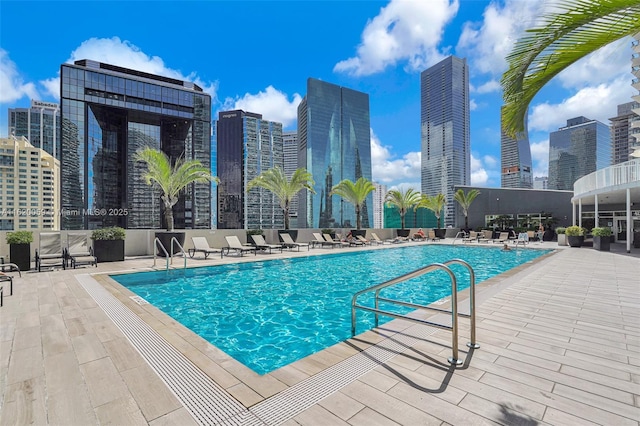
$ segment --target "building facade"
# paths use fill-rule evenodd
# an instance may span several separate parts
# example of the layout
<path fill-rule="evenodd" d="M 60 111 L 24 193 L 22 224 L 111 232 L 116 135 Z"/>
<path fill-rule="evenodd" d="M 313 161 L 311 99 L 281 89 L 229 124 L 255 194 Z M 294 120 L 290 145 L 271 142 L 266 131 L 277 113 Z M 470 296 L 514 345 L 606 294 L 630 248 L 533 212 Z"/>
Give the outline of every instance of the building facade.
<path fill-rule="evenodd" d="M 636 134 L 632 128 L 632 124 L 635 119 L 636 115 L 633 110 L 640 107 L 636 102 L 629 102 L 617 106 L 617 115 L 610 119 L 611 123 L 610 127 L 611 131 L 612 157 L 612 164 L 619 164 L 629 160 L 629 154 L 632 152 L 636 142 Z"/>
<path fill-rule="evenodd" d="M 532 176 L 532 165 L 531 152 L 525 116 L 525 130 L 517 134 L 515 138 L 509 136 L 503 131 L 501 131 L 501 188 L 517 188 L 530 189 L 533 187 Z"/>
<path fill-rule="evenodd" d="M 0 230 L 59 230 L 60 211 L 58 189 L 60 166 L 59 161 L 46 151 L 30 144 L 25 137 L 0 138 Z"/>
<path fill-rule="evenodd" d="M 544 190 L 548 189 L 548 177 L 546 176 L 542 176 L 540 177 L 535 177 L 533 183 L 533 189 L 540 190 Z"/>
<path fill-rule="evenodd" d="M 422 193 L 433 196 L 441 193 L 446 196 L 447 203 L 442 217 L 444 226 L 452 226 L 455 221 L 456 204 L 453 198 L 455 185 L 470 185 L 469 81 L 467 64 L 465 59 L 450 56 L 444 60 L 421 73 L 421 151 L 422 155 L 421 174 Z"/>
<path fill-rule="evenodd" d="M 8 119 L 10 135 L 18 137 L 25 137 L 32 146 L 42 149 L 57 159 L 60 159 L 60 113 L 59 104 L 32 100 L 30 108 L 11 108 L 7 111 L 9 115 Z"/>
<path fill-rule="evenodd" d="M 311 173 L 315 182 L 315 194 L 305 190 L 299 193 L 298 228 L 315 228 L 356 227 L 355 207 L 338 196 L 330 194 L 332 187 L 343 180 L 348 179 L 354 182 L 362 176 L 371 181 L 371 156 L 369 98 L 367 94 L 316 79 L 308 78 L 307 83 L 307 94 L 298 107 L 298 140 L 299 146 L 298 167 L 304 167 Z M 361 211 L 362 227 L 367 228 L 373 223 L 372 212 L 372 197 L 370 193 Z"/>
<path fill-rule="evenodd" d="M 599 169 L 605 168 L 611 164 L 611 139 L 609 126 L 597 121 L 581 116 L 567 120 L 567 125 L 557 131 L 550 133 L 549 146 L 549 177 L 548 188 L 556 190 L 573 190 L 573 185 L 576 180 Z"/>
<path fill-rule="evenodd" d="M 286 175 L 289 179 L 298 168 L 298 143 L 297 130 L 292 131 L 283 131 L 283 147 L 284 169 Z M 291 201 L 289 210 L 290 228 L 297 228 L 298 208 L 299 201 L 298 200 L 298 195 L 295 195 Z"/>
<path fill-rule="evenodd" d="M 284 214 L 279 200 L 271 191 L 257 187 L 246 192 L 248 182 L 263 172 L 277 166 L 282 168 L 284 163 L 283 156 L 282 124 L 262 119 L 262 115 L 240 110 L 220 112 L 217 122 L 217 170 L 220 181 L 218 188 L 218 229 L 280 229 L 284 227 Z"/>
<path fill-rule="evenodd" d="M 385 212 L 384 207 L 387 190 L 387 186 L 382 184 L 376 183 L 374 182 L 375 189 L 373 193 L 373 228 L 378 229 L 384 228 L 384 214 Z"/>
<path fill-rule="evenodd" d="M 200 160 L 204 167 L 210 168 L 211 98 L 193 83 L 88 60 L 80 60 L 72 64 L 61 64 L 61 207 L 66 213 L 62 217 L 61 229 L 90 229 L 115 225 L 131 228 L 161 228 L 165 226 L 159 193 L 145 183 L 142 177 L 146 170 L 146 165 L 133 159 L 136 152 L 146 146 L 162 150 L 174 161 L 180 157 Z M 210 184 L 200 183 L 190 185 L 181 193 L 178 203 L 173 207 L 175 228 L 209 228 L 211 219 Z"/>

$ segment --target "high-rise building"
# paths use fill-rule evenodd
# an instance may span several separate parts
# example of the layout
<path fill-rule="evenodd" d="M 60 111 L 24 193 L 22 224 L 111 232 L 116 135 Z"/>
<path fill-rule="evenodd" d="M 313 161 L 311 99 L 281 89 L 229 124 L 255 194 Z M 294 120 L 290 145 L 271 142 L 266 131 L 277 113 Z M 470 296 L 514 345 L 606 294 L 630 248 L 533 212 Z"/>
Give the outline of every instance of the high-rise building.
<path fill-rule="evenodd" d="M 174 161 L 179 158 L 198 159 L 205 167 L 210 168 L 211 97 L 193 83 L 89 60 L 79 60 L 73 64 L 61 64 L 61 117 L 62 121 L 61 156 L 61 209 L 73 213 L 62 216 L 62 229 L 91 229 L 104 226 L 117 225 L 129 228 L 160 228 L 165 226 L 159 194 L 144 182 L 142 176 L 146 169 L 144 163 L 134 161 L 135 152 L 146 146 L 162 150 Z M 197 183 L 188 186 L 173 209 L 176 228 L 209 228 L 211 218 L 210 183 Z"/>
<path fill-rule="evenodd" d="M 422 155 L 421 174 L 422 193 L 433 196 L 442 193 L 447 201 L 443 217 L 444 226 L 455 225 L 455 213 L 457 203 L 454 202 L 454 185 L 470 185 L 470 151 L 469 86 L 468 67 L 465 59 L 450 56 L 421 73 L 421 151 Z"/>
<path fill-rule="evenodd" d="M 10 134 L 18 137 L 25 137 L 32 146 L 42 149 L 58 159 L 60 159 L 60 117 L 59 104 L 32 100 L 30 108 L 11 108 L 8 110 L 9 116 L 8 121 Z"/>
<path fill-rule="evenodd" d="M 632 110 L 640 107 L 636 102 L 629 102 L 617 106 L 617 117 L 610 118 L 611 124 L 612 161 L 612 164 L 618 164 L 629 160 L 629 155 L 633 150 L 632 148 L 635 144 L 636 139 L 633 132 L 632 123 L 635 119 L 636 115 Z"/>
<path fill-rule="evenodd" d="M 525 127 L 524 131 L 517 134 L 515 138 L 509 136 L 503 131 L 501 131 L 501 188 L 517 188 L 532 189 L 532 165 L 531 152 L 526 125 L 526 117 L 525 119 Z"/>
<path fill-rule="evenodd" d="M 384 228 L 384 204 L 387 191 L 387 186 L 379 183 L 374 183 L 375 189 L 373 193 L 373 227 L 376 229 L 380 229 Z"/>
<path fill-rule="evenodd" d="M 0 230 L 59 230 L 59 214 L 60 210 L 58 193 L 59 161 L 47 152 L 37 147 L 32 146 L 25 137 L 13 137 L 0 139 Z"/>
<path fill-rule="evenodd" d="M 298 142 L 297 131 L 283 131 L 283 146 L 284 168 L 284 172 L 289 179 L 298 168 Z M 298 194 L 291 201 L 289 210 L 290 222 L 290 228 L 297 228 L 298 204 Z"/>
<path fill-rule="evenodd" d="M 217 142 L 216 127 L 218 126 L 212 125 L 211 144 L 211 164 L 210 164 L 212 176 L 217 176 Z M 217 184 L 214 182 L 212 182 L 211 187 L 211 197 L 210 201 L 211 209 L 211 229 L 217 228 Z"/>
<path fill-rule="evenodd" d="M 632 96 L 632 98 L 635 103 L 633 110 L 634 115 L 631 121 L 630 128 L 630 132 L 633 138 L 632 145 L 630 153 L 640 146 L 640 31 L 633 36 L 632 47 L 631 69 L 634 77 L 632 81 L 632 87 L 639 92 Z"/>
<path fill-rule="evenodd" d="M 609 126 L 597 121 L 581 116 L 567 120 L 567 125 L 554 132 L 550 132 L 549 153 L 549 177 L 548 188 L 555 190 L 573 190 L 573 185 L 576 180 L 599 169 L 605 168 L 611 164 L 611 139 Z"/>
<path fill-rule="evenodd" d="M 298 167 L 304 167 L 311 173 L 315 182 L 315 195 L 306 190 L 299 192 L 298 228 L 319 228 L 352 227 L 356 226 L 355 207 L 336 195 L 330 195 L 332 187 L 343 180 L 348 179 L 354 182 L 362 176 L 371 181 L 371 156 L 369 98 L 367 94 L 309 77 L 307 81 L 307 94 L 298 107 L 298 128 L 299 150 Z M 372 223 L 372 195 L 370 194 L 361 211 L 362 227 L 369 227 Z"/>
<path fill-rule="evenodd" d="M 263 172 L 276 166 L 283 167 L 283 155 L 282 124 L 262 119 L 262 115 L 240 110 L 220 112 L 217 122 L 217 171 L 221 182 L 218 187 L 218 229 L 280 229 L 284 227 L 284 214 L 279 200 L 274 193 L 264 188 L 256 187 L 246 192 L 247 183 Z"/>
<path fill-rule="evenodd" d="M 547 176 L 543 176 L 541 177 L 535 177 L 533 183 L 533 189 L 540 190 L 544 190 L 548 189 L 548 178 Z"/>

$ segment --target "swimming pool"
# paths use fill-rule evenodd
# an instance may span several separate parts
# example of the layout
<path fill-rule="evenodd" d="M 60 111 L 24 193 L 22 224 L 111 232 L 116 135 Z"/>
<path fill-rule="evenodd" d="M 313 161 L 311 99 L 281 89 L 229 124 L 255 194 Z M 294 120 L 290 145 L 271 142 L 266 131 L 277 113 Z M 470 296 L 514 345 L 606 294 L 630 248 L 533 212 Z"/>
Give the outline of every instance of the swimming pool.
<path fill-rule="evenodd" d="M 423 245 L 374 250 L 343 251 L 333 254 L 261 261 L 178 270 L 146 272 L 110 276 L 115 280 L 248 367 L 260 374 L 264 374 L 351 337 L 351 298 L 355 292 L 435 262 L 443 262 L 456 258 L 464 259 L 474 267 L 477 283 L 552 251 L 530 249 L 504 252 L 499 248 L 438 245 Z M 387 296 L 400 296 L 404 300 L 427 304 L 450 295 L 451 282 L 444 272 L 438 271 L 385 290 Z M 373 327 L 373 314 L 358 311 L 358 333 Z M 460 290 L 469 286 L 468 270 L 454 264 L 451 268 L 456 274 Z M 397 306 L 383 308 L 401 312 Z M 381 317 L 381 323 L 390 319 Z"/>

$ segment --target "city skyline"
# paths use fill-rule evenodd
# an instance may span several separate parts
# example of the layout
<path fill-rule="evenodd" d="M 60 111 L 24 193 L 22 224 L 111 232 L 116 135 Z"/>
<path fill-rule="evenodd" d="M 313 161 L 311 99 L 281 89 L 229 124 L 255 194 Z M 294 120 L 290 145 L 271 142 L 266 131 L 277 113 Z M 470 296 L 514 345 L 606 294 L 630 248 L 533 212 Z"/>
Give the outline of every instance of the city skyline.
<path fill-rule="evenodd" d="M 66 8 L 59 25 L 73 27 L 75 31 L 61 31 L 54 37 L 42 37 L 42 31 L 23 32 L 20 16 L 28 15 L 34 28 L 44 28 L 62 2 L 39 3 L 35 9 L 30 2 L 2 2 L 0 37 L 0 136 L 8 136 L 7 108 L 27 107 L 32 99 L 48 102 L 60 102 L 54 95 L 59 89 L 59 64 L 85 58 L 152 73 L 193 81 L 212 96 L 212 119 L 217 119 L 217 111 L 237 109 L 259 113 L 266 119 L 283 123 L 284 130 L 296 129 L 296 109 L 305 91 L 308 76 L 370 94 L 373 179 L 390 187 L 403 183 L 420 189 L 420 73 L 450 54 L 467 59 L 469 64 L 471 117 L 471 184 L 500 187 L 500 79 L 511 45 L 543 9 L 541 1 L 466 1 L 394 2 L 254 2 L 247 9 L 234 2 L 197 2 L 198 15 L 212 20 L 214 25 L 193 24 L 185 31 L 149 31 L 150 27 L 117 25 L 123 12 L 144 16 L 149 23 L 175 21 L 175 3 L 115 3 L 91 2 L 80 8 Z M 630 69 L 631 39 L 625 39 L 575 64 L 552 81 L 530 105 L 529 126 L 534 178 L 546 174 L 549 133 L 562 126 L 569 118 L 582 115 L 607 123 L 616 113 L 616 106 L 630 101 L 633 94 Z M 249 43 L 262 46 L 246 56 L 239 47 Z M 315 18 L 301 26 L 296 23 L 311 13 Z M 82 19 L 85 13 L 103 17 L 99 21 Z M 340 27 L 339 33 L 326 30 Z"/>

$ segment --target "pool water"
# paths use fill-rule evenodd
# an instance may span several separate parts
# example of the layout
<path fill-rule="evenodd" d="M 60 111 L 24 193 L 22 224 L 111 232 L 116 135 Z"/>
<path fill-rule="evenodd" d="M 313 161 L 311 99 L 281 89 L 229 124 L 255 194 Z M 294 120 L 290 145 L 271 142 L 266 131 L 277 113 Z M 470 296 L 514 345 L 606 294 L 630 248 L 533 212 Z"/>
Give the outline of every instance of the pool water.
<path fill-rule="evenodd" d="M 423 245 L 374 250 L 341 251 L 335 254 L 270 260 L 187 269 L 115 275 L 111 277 L 208 341 L 259 374 L 267 373 L 351 337 L 351 299 L 355 292 L 433 263 L 459 258 L 469 262 L 474 270 L 477 283 L 541 256 L 551 250 L 523 250 L 503 251 L 499 248 L 438 245 Z M 444 271 L 437 271 L 383 290 L 383 295 L 422 304 L 427 304 L 451 295 L 451 281 Z M 373 328 L 373 314 L 362 311 L 357 311 L 357 333 Z M 468 270 L 460 265 L 452 265 L 460 290 L 469 287 Z M 381 308 L 404 313 L 407 309 L 392 305 Z M 364 294 L 358 303 L 372 305 L 372 298 Z M 381 316 L 381 323 L 391 319 Z"/>

